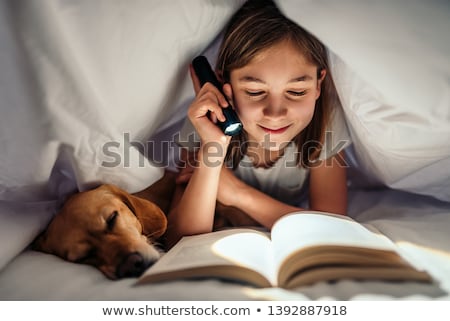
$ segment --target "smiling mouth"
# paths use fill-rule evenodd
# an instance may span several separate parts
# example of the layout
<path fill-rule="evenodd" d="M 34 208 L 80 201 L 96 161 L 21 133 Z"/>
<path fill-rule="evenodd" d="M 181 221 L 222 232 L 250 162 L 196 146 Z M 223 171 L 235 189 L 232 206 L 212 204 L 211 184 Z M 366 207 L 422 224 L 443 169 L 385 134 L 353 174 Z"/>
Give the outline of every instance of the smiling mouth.
<path fill-rule="evenodd" d="M 284 127 L 276 128 L 270 128 L 259 125 L 259 127 L 263 129 L 266 133 L 273 134 L 281 134 L 285 132 L 290 126 L 290 125 Z"/>

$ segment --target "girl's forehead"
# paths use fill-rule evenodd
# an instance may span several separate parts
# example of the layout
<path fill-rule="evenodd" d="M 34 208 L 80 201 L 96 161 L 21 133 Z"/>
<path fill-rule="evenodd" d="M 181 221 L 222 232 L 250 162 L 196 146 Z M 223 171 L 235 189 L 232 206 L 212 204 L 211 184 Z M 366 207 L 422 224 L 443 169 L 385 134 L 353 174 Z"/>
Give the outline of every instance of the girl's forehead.
<path fill-rule="evenodd" d="M 254 55 L 254 57 L 250 60 L 249 64 L 256 64 L 263 63 L 270 59 L 288 59 L 297 63 L 307 65 L 312 64 L 304 53 L 299 47 L 292 43 L 292 41 L 285 40 L 277 43 L 266 48 L 262 49 Z"/>
<path fill-rule="evenodd" d="M 259 77 L 263 78 L 270 77 L 292 77 L 288 79 L 309 75 L 312 77 L 316 74 L 317 66 L 310 62 L 300 50 L 292 44 L 286 43 L 281 43 L 263 50 L 253 57 L 248 64 L 240 68 L 235 69 L 231 71 L 231 74 L 239 77 L 248 76 Z"/>

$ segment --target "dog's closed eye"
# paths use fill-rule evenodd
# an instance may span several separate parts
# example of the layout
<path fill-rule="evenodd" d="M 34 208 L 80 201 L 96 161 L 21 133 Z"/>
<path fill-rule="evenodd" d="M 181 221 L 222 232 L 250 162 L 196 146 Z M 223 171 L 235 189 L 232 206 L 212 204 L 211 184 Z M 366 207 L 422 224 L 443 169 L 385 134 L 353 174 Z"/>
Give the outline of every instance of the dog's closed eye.
<path fill-rule="evenodd" d="M 118 215 L 119 215 L 118 211 L 114 211 L 106 220 L 107 228 L 108 231 L 112 231 L 116 223 Z"/>

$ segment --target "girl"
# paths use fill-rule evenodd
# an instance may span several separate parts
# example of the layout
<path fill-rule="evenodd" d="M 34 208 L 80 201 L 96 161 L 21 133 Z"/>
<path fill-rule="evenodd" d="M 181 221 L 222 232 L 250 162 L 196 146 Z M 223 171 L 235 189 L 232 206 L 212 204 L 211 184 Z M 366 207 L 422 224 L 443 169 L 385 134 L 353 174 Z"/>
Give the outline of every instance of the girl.
<path fill-rule="evenodd" d="M 196 97 L 188 109 L 188 116 L 190 123 L 200 137 L 200 146 L 195 154 L 191 151 L 182 151 L 182 160 L 189 165 L 180 171 L 172 210 L 169 215 L 167 238 L 168 244 L 173 244 L 182 236 L 208 232 L 212 230 L 216 201 L 242 210 L 264 226 L 270 229 L 276 220 L 287 213 L 302 210 L 299 201 L 305 189 L 309 189 L 309 209 L 345 214 L 347 209 L 346 169 L 342 150 L 346 143 L 333 145 L 333 137 L 346 141 L 345 124 L 334 112 L 339 103 L 328 69 L 326 48 L 314 37 L 296 24 L 285 18 L 272 1 L 248 1 L 232 18 L 225 32 L 217 61 L 217 75 L 224 82 L 223 91 L 236 110 L 244 126 L 243 132 L 233 139 L 224 135 L 213 122 L 225 120 L 221 109 L 228 105 L 220 91 L 207 82 L 201 89 L 196 74 L 191 71 Z"/>

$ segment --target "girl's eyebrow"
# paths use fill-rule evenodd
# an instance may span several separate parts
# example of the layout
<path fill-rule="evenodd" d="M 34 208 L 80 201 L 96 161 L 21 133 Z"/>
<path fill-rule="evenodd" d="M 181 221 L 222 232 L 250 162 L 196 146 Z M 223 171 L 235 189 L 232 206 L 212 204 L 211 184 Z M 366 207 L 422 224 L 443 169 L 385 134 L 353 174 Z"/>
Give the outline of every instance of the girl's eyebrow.
<path fill-rule="evenodd" d="M 289 81 L 288 83 L 297 82 L 305 81 L 309 81 L 314 80 L 312 79 L 314 78 L 309 75 L 305 75 L 303 76 L 297 77 L 290 80 Z"/>
<path fill-rule="evenodd" d="M 259 83 L 266 84 L 266 82 L 258 78 L 251 76 L 244 76 L 240 78 L 239 81 L 244 82 L 255 82 Z M 306 81 L 310 81 L 314 78 L 308 75 L 302 75 L 304 76 L 297 77 L 292 79 L 287 82 L 290 83 Z"/>
<path fill-rule="evenodd" d="M 239 77 L 239 81 L 246 82 L 255 82 L 265 84 L 265 81 L 262 80 L 258 78 L 250 76 L 244 76 L 240 78 Z"/>

